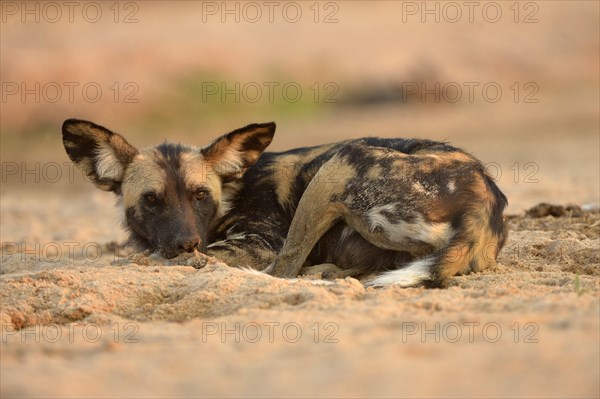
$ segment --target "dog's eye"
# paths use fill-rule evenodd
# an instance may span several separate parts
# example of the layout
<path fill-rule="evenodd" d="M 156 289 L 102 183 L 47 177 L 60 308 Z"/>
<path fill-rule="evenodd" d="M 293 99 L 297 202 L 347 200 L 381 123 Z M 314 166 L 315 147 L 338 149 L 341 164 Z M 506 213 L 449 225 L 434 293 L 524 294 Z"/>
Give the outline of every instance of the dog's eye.
<path fill-rule="evenodd" d="M 144 200 L 145 200 L 147 204 L 154 204 L 158 201 L 158 197 L 153 193 L 147 193 L 145 194 L 144 195 Z"/>
<path fill-rule="evenodd" d="M 199 201 L 204 199 L 208 194 L 206 190 L 201 189 L 194 192 L 194 196 L 195 200 Z"/>

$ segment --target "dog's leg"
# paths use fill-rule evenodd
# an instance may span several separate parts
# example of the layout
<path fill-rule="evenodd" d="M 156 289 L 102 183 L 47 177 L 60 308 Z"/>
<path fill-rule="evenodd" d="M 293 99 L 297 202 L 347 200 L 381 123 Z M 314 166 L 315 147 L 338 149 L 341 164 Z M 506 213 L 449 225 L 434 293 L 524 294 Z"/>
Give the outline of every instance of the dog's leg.
<path fill-rule="evenodd" d="M 273 276 L 293 278 L 297 276 L 310 252 L 321 237 L 338 221 L 342 214 L 338 206 L 330 203 L 325 203 L 313 202 L 314 198 L 306 201 L 301 200 L 289 230 L 285 245 L 272 266 L 270 272 Z"/>
<path fill-rule="evenodd" d="M 343 217 L 346 209 L 345 205 L 334 198 L 343 192 L 347 182 L 355 175 L 352 167 L 337 157 L 333 157 L 321 167 L 307 187 L 298 205 L 283 248 L 273 263 L 265 271 L 275 276 L 291 278 L 297 276 L 311 251 L 320 238 Z"/>
<path fill-rule="evenodd" d="M 208 245 L 206 254 L 217 258 L 232 267 L 260 270 L 266 266 L 273 262 L 277 253 L 272 247 L 264 238 L 257 234 L 239 234 L 222 241 L 218 241 Z"/>

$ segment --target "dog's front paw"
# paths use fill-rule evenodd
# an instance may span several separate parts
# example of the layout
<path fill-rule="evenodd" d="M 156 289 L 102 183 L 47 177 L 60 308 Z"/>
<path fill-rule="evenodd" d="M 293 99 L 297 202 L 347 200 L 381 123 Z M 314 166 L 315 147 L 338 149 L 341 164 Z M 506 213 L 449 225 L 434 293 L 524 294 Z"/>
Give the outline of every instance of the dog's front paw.
<path fill-rule="evenodd" d="M 183 253 L 174 258 L 168 260 L 168 265 L 178 265 L 191 266 L 197 269 L 201 269 L 210 263 L 218 263 L 218 259 L 195 250 L 195 251 L 188 253 Z"/>
<path fill-rule="evenodd" d="M 275 262 L 274 262 L 267 268 L 269 271 L 265 272 L 275 277 L 282 278 L 293 278 L 297 277 L 296 274 L 290 272 L 286 267 L 281 265 L 281 263 Z"/>

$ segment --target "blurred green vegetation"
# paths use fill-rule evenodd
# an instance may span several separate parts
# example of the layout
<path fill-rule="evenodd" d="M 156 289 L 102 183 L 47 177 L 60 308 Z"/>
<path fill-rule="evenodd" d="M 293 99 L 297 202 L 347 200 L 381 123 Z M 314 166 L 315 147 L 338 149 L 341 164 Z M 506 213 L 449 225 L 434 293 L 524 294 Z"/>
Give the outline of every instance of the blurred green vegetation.
<path fill-rule="evenodd" d="M 56 144 L 62 120 L 71 117 L 88 119 L 125 134 L 129 137 L 143 134 L 144 139 L 151 141 L 164 139 L 175 132 L 179 139 L 185 139 L 187 135 L 196 137 L 201 132 L 214 136 L 215 132 L 206 131 L 206 128 L 228 125 L 242 125 L 254 122 L 312 119 L 330 110 L 339 99 L 338 87 L 327 86 L 327 82 L 301 81 L 290 75 L 276 71 L 266 74 L 267 78 L 255 81 L 234 80 L 230 75 L 214 70 L 196 70 L 172 78 L 160 86 L 167 88 L 150 97 L 145 97 L 137 104 L 98 103 L 96 107 L 104 107 L 98 115 L 80 114 L 77 107 L 73 107 L 73 111 L 49 112 L 37 114 L 35 118 L 17 128 L 2 128 L 2 146 L 10 152 L 42 149 L 48 143 Z"/>
<path fill-rule="evenodd" d="M 313 117 L 329 108 L 332 105 L 323 101 L 327 96 L 320 84 L 315 86 L 315 82 L 303 82 L 295 80 L 293 76 L 274 75 L 270 78 L 263 81 L 236 81 L 227 76 L 216 71 L 196 71 L 175 79 L 167 92 L 163 93 L 160 99 L 154 100 L 133 123 L 148 132 L 162 132 L 166 130 L 197 130 L 199 126 L 212 125 L 222 120 L 246 121 L 268 121 L 286 118 L 299 119 Z M 335 88 L 328 88 L 330 92 Z"/>

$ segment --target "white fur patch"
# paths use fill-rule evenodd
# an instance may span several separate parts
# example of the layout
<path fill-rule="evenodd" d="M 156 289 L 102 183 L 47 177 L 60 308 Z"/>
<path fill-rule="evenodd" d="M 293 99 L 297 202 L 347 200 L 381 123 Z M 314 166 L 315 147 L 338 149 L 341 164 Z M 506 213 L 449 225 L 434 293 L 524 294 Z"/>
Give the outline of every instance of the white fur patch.
<path fill-rule="evenodd" d="M 237 233 L 239 234 L 235 234 L 228 236 L 227 235 L 227 240 L 242 240 L 246 238 L 247 237 L 245 233 Z M 250 234 L 247 236 L 259 236 L 256 234 Z"/>
<path fill-rule="evenodd" d="M 229 241 L 236 240 L 242 240 L 252 236 L 260 236 L 256 234 L 251 234 L 247 235 L 244 233 L 240 233 L 236 234 L 228 235 L 226 239 L 224 240 L 218 241 L 208 245 L 207 244 L 207 248 L 215 247 L 216 246 L 227 245 Z"/>
<path fill-rule="evenodd" d="M 387 272 L 366 283 L 365 286 L 381 286 L 398 285 L 402 287 L 409 287 L 417 285 L 423 281 L 431 278 L 431 268 L 434 264 L 434 259 L 429 257 L 411 262 L 408 266 L 397 270 Z"/>
<path fill-rule="evenodd" d="M 217 174 L 223 175 L 227 175 L 241 173 L 243 170 L 242 153 L 233 148 L 229 147 L 223 151 L 215 162 L 213 167 Z"/>
<path fill-rule="evenodd" d="M 451 193 L 453 193 L 456 189 L 456 185 L 454 181 L 452 180 L 450 180 L 447 184 L 448 191 Z"/>
<path fill-rule="evenodd" d="M 123 167 L 111 148 L 103 145 L 97 152 L 97 155 L 95 165 L 96 172 L 100 179 L 105 179 L 117 181 L 121 181 L 123 177 Z"/>
<path fill-rule="evenodd" d="M 413 222 L 408 222 L 401 220 L 396 223 L 392 223 L 386 215 L 396 211 L 396 204 L 388 204 L 374 207 L 367 212 L 371 231 L 374 231 L 376 227 L 381 227 L 390 240 L 396 242 L 401 242 L 410 239 L 421 241 L 437 246 L 441 246 L 448 242 L 454 233 L 449 223 L 430 223 L 424 220 L 423 216 L 419 215 Z"/>

